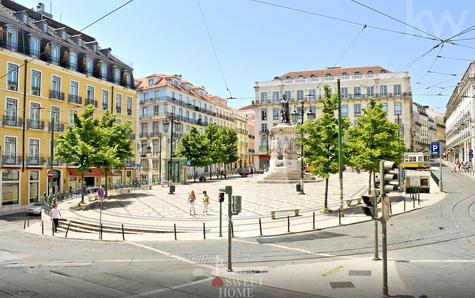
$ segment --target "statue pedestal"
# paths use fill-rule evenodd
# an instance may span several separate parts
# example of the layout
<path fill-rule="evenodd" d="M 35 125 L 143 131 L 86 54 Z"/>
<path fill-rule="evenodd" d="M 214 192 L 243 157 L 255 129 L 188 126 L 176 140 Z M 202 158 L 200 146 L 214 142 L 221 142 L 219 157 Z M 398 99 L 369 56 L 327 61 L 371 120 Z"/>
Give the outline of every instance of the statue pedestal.
<path fill-rule="evenodd" d="M 298 137 L 296 134 L 294 127 L 286 123 L 280 123 L 271 129 L 273 136 L 272 140 L 270 164 L 268 172 L 264 174 L 262 182 L 274 182 L 291 183 L 300 181 L 301 171 L 301 166 L 297 151 L 298 147 L 296 141 Z"/>

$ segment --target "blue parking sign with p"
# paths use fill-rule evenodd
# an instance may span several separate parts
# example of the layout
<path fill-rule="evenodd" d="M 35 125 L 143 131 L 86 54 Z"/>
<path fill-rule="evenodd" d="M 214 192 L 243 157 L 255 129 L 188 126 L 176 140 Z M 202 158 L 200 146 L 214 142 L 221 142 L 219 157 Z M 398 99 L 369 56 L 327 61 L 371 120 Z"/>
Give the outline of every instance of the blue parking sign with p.
<path fill-rule="evenodd" d="M 435 141 L 431 143 L 431 155 L 438 156 L 440 153 L 440 145 L 438 141 Z"/>

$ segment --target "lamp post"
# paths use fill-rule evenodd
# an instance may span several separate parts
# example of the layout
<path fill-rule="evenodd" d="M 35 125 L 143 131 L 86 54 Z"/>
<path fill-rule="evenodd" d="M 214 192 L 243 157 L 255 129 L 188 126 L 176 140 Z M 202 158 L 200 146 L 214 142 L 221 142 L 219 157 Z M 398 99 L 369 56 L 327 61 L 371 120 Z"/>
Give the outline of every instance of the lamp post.
<path fill-rule="evenodd" d="M 304 121 L 304 113 L 306 110 L 304 104 L 305 106 L 305 102 L 304 98 L 299 100 L 301 110 L 300 111 L 300 115 L 295 109 L 292 113 L 292 117 L 294 121 L 297 125 L 303 125 Z M 303 154 L 304 156 L 303 148 L 303 144 L 300 144 L 300 175 L 300 188 L 298 193 L 302 195 L 304 195 L 305 194 L 304 189 L 304 165 Z M 307 119 L 311 120 L 315 118 L 315 113 L 309 108 L 307 112 Z M 299 115 L 301 119 L 300 123 L 298 123 L 297 115 L 298 117 Z M 301 139 L 303 139 L 303 132 L 301 135 Z"/>
<path fill-rule="evenodd" d="M 173 139 L 174 137 L 173 132 L 175 124 L 176 126 L 176 130 L 179 130 L 181 124 L 176 118 L 176 116 L 172 111 L 167 117 L 163 123 L 164 129 L 166 131 L 168 131 L 168 126 L 170 126 L 170 158 L 168 162 L 169 164 L 168 169 L 167 180 L 170 181 L 170 179 L 174 180 L 173 175 L 172 166 L 173 168 Z M 170 119 L 170 121 L 167 120 Z"/>
<path fill-rule="evenodd" d="M 162 144 L 162 133 L 160 132 L 158 133 L 159 139 L 159 184 L 161 184 L 161 179 L 162 181 L 161 174 L 161 168 L 162 158 L 161 154 Z"/>
<path fill-rule="evenodd" d="M 147 145 L 146 149 L 146 153 L 148 165 L 147 176 L 148 184 L 151 185 L 152 185 L 152 149 L 150 145 Z"/>

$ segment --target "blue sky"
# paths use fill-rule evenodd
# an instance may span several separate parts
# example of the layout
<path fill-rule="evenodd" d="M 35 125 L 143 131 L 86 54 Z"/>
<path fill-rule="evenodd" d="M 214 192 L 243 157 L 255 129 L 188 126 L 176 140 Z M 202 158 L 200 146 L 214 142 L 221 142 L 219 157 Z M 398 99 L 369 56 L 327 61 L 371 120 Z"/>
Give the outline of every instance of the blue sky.
<path fill-rule="evenodd" d="M 228 87 L 235 99 L 229 101 L 230 105 L 236 107 L 248 104 L 254 95 L 254 81 L 269 80 L 288 71 L 317 69 L 334 65 L 347 47 L 363 28 L 359 26 L 245 0 L 200 0 Z M 137 0 L 85 31 L 96 38 L 102 47 L 112 47 L 114 54 L 131 63 L 135 70 L 135 78 L 154 73 L 178 73 L 195 85 L 203 85 L 210 93 L 224 97 L 228 95 L 208 37 L 198 5 L 196 0 Z M 475 24 L 475 12 L 472 0 L 435 1 L 431 0 L 400 0 L 390 1 L 362 0 L 360 1 L 440 38 L 447 38 Z M 461 74 L 466 70 L 469 62 L 444 58 L 435 59 L 437 55 L 462 59 L 475 59 L 475 39 L 456 42 L 471 48 L 445 44 L 439 53 L 439 47 L 409 67 L 415 101 L 444 110 L 449 96 L 434 96 L 439 93 L 450 95 L 460 76 L 452 76 L 441 74 L 427 74 L 428 69 L 434 72 Z M 351 48 L 339 61 L 337 66 L 354 66 L 379 65 L 393 71 L 398 71 L 435 45 L 436 41 L 367 28 L 362 32 Z M 382 27 L 408 33 L 423 34 L 407 26 L 346 0 L 325 1 L 321 0 L 262 0 L 268 2 L 341 18 L 369 25 Z M 94 20 L 126 1 L 105 0 L 52 0 L 52 11 L 55 18 L 79 30 Z M 30 0 L 17 0 L 26 7 L 35 7 L 38 1 Z M 475 30 L 460 37 L 458 38 L 475 38 Z M 50 7 L 49 1 L 44 1 L 48 11 Z"/>

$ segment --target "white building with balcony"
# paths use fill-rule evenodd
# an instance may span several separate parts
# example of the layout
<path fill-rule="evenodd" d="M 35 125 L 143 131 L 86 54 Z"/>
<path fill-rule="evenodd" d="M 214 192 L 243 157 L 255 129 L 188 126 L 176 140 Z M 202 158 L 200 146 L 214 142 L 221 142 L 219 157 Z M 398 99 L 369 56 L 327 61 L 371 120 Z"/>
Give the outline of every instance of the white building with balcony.
<path fill-rule="evenodd" d="M 472 61 L 468 67 L 462 78 L 455 88 L 446 106 L 446 147 L 445 151 L 447 158 L 450 162 L 461 161 L 473 161 L 473 158 L 470 158 L 470 150 L 474 150 L 475 146 L 475 61 Z"/>
<path fill-rule="evenodd" d="M 236 128 L 233 115 L 236 111 L 227 106 L 227 101 L 217 96 L 209 95 L 203 86 L 194 86 L 189 82 L 182 79 L 181 75 L 153 74 L 136 81 L 138 92 L 140 117 L 138 121 L 139 140 L 137 145 L 140 158 L 140 174 L 142 181 L 149 183 L 156 183 L 163 180 L 183 181 L 182 167 L 187 164 L 174 156 L 177 144 L 182 135 L 194 127 L 202 133 L 208 123 L 214 123 L 223 127 Z"/>
<path fill-rule="evenodd" d="M 266 132 L 279 123 L 281 105 L 280 101 L 283 95 L 290 100 L 290 110 L 301 114 L 301 101 L 304 101 L 305 109 L 314 111 L 319 118 L 321 111 L 320 101 L 323 95 L 323 87 L 326 83 L 334 93 L 337 89 L 337 79 L 339 78 L 341 82 L 342 116 L 348 118 L 350 123 L 354 124 L 367 106 L 370 98 L 374 98 L 378 103 L 382 103 L 389 120 L 401 123 L 401 134 L 409 151 L 413 146 L 413 135 L 412 96 L 409 76 L 407 72 L 391 72 L 379 66 L 371 66 L 369 67 L 355 67 L 349 68 L 333 67 L 317 70 L 290 72 L 277 77 L 270 81 L 259 81 L 255 83 L 255 99 L 254 103 L 256 116 L 255 126 L 256 130 L 256 140 L 255 144 L 256 154 L 260 159 L 256 162 L 259 170 L 267 167 L 269 159 L 267 152 L 269 138 Z"/>
<path fill-rule="evenodd" d="M 437 126 L 436 121 L 434 117 L 430 115 L 428 111 L 429 107 L 422 105 L 418 103 L 414 102 L 413 105 L 414 129 L 414 152 L 424 152 L 428 153 L 430 150 L 430 143 L 437 140 L 436 130 L 437 132 Z"/>

